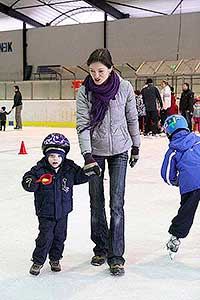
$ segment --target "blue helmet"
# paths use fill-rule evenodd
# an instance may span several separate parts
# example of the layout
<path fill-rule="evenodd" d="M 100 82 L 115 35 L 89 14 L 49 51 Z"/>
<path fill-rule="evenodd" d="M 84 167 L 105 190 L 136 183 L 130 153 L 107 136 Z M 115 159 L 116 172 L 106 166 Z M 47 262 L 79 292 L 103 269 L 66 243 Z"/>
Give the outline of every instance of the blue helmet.
<path fill-rule="evenodd" d="M 42 150 L 44 154 L 51 148 L 56 148 L 64 150 L 66 154 L 68 153 L 70 149 L 70 145 L 69 141 L 63 134 L 57 133 L 51 133 L 43 140 L 42 145 Z"/>
<path fill-rule="evenodd" d="M 170 137 L 174 133 L 178 130 L 180 129 L 184 129 L 189 131 L 188 124 L 185 118 L 181 115 L 175 114 L 177 115 L 172 115 L 167 118 L 164 123 L 164 126 L 166 134 Z"/>

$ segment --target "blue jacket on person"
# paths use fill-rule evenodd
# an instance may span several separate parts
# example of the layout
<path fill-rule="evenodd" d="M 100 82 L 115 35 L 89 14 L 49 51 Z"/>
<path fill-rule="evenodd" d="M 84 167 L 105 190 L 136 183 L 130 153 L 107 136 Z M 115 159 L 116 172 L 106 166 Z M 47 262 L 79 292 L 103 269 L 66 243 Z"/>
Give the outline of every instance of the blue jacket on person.
<path fill-rule="evenodd" d="M 37 165 L 31 168 L 31 170 L 25 173 L 22 180 L 22 185 L 25 190 L 30 192 L 34 192 L 34 201 L 36 213 L 37 217 L 43 217 L 52 218 L 57 220 L 71 212 L 73 208 L 73 185 L 76 185 L 88 182 L 88 176 L 86 176 L 82 168 L 74 163 L 73 161 L 65 158 L 63 162 L 57 173 L 49 164 L 44 157 L 37 164 Z M 40 177 L 45 174 L 52 174 L 52 182 L 49 184 L 45 184 L 36 182 Z"/>
<path fill-rule="evenodd" d="M 182 194 L 199 189 L 200 189 L 200 138 L 196 135 L 185 130 L 181 130 L 173 135 L 169 144 L 169 148 L 165 155 L 161 170 L 161 175 L 165 182 L 171 185 L 179 186 L 181 195 Z"/>

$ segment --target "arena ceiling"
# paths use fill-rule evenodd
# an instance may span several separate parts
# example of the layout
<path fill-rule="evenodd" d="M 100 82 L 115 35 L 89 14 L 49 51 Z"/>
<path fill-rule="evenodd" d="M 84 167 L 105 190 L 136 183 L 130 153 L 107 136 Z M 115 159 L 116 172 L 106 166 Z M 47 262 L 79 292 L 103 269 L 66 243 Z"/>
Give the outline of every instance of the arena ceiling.
<path fill-rule="evenodd" d="M 130 1 L 126 0 L 107 1 L 101 0 L 96 1 L 62 0 L 0 0 L 0 31 L 10 30 L 22 28 L 23 21 L 27 24 L 27 27 L 34 27 L 55 26 L 86 23 L 103 21 L 106 13 L 107 19 L 108 20 L 130 18 L 134 18 L 156 16 L 163 16 L 181 13 L 200 12 L 200 0 L 134 0 Z"/>

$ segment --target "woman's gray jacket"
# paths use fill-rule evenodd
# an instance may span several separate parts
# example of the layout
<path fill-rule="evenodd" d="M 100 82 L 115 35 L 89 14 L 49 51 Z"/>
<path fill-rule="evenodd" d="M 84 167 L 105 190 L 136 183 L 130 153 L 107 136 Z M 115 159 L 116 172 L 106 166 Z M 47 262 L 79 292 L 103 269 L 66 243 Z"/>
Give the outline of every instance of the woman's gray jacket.
<path fill-rule="evenodd" d="M 140 145 L 140 137 L 138 123 L 138 116 L 136 108 L 136 103 L 133 88 L 129 81 L 120 78 L 120 84 L 119 89 L 115 97 L 115 100 L 110 100 L 109 106 L 101 125 L 94 128 L 94 130 L 87 129 L 81 132 L 90 122 L 91 99 L 91 93 L 90 91 L 87 98 L 85 91 L 85 87 L 81 86 L 77 94 L 77 98 L 76 127 L 78 135 L 79 143 L 82 154 L 89 153 L 101 156 L 110 156 L 125 152 L 133 145 L 139 147 Z"/>

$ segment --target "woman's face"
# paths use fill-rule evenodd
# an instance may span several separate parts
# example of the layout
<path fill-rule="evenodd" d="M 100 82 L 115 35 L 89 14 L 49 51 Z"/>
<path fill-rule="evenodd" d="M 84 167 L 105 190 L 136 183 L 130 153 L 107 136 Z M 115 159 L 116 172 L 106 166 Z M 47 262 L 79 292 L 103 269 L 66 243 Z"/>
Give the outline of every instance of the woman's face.
<path fill-rule="evenodd" d="M 185 91 L 187 91 L 188 90 L 188 86 L 185 84 L 182 85 L 182 90 Z"/>
<path fill-rule="evenodd" d="M 163 89 L 166 85 L 166 83 L 165 82 L 161 82 L 161 84 L 160 84 Z"/>
<path fill-rule="evenodd" d="M 100 85 L 104 83 L 108 78 L 112 70 L 112 66 L 110 69 L 106 66 L 103 64 L 99 62 L 95 62 L 95 63 L 90 64 L 89 68 L 89 72 L 93 80 L 96 85 Z"/>

